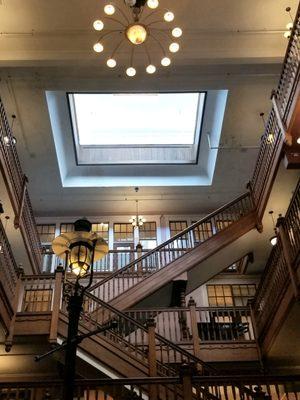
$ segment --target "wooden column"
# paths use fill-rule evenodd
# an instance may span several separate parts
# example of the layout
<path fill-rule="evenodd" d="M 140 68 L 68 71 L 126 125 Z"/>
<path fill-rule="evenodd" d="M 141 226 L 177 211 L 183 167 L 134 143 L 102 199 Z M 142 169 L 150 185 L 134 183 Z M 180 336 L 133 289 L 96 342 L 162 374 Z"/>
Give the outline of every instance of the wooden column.
<path fill-rule="evenodd" d="M 49 341 L 52 344 L 57 344 L 57 335 L 58 325 L 60 306 L 61 306 L 62 286 L 63 274 L 64 270 L 62 266 L 58 266 L 56 269 L 55 274 L 54 295 L 53 293 L 53 304 L 52 311 L 50 328 Z"/>
<path fill-rule="evenodd" d="M 198 358 L 200 359 L 200 337 L 199 337 L 197 321 L 196 303 L 192 297 L 191 296 L 189 301 L 188 306 L 190 310 L 191 332 L 192 334 L 193 345 L 194 355 Z M 197 364 L 197 367 L 198 373 L 202 374 L 203 373 L 203 369 L 201 364 Z"/>
<path fill-rule="evenodd" d="M 183 399 L 186 400 L 192 400 L 193 398 L 192 382 L 193 370 L 193 366 L 191 366 L 187 364 L 183 364 L 180 368 L 180 375 L 182 380 L 183 390 Z"/>
<path fill-rule="evenodd" d="M 156 325 L 154 319 L 148 319 L 147 321 L 148 335 L 148 353 L 149 373 L 149 377 L 153 377 L 157 376 L 156 352 L 155 333 L 155 329 Z M 158 396 L 158 393 L 157 386 L 153 384 L 152 384 L 150 385 L 149 386 L 149 399 L 152 400 L 157 400 Z"/>
<path fill-rule="evenodd" d="M 17 311 L 18 313 L 18 309 L 20 298 L 20 296 L 22 292 L 22 277 L 24 273 L 23 269 L 19 267 L 18 274 L 18 279 L 16 284 L 14 301 L 13 304 L 13 314 L 10 325 L 8 334 L 5 341 L 5 350 L 6 352 L 10 352 L 11 348 L 12 348 L 14 332 L 16 317 Z"/>
<path fill-rule="evenodd" d="M 291 258 L 291 251 L 289 238 L 284 227 L 284 223 L 285 221 L 284 217 L 279 217 L 276 225 L 277 231 L 279 235 L 282 246 L 284 256 L 288 269 L 295 298 L 298 300 L 300 299 L 299 284 L 297 276 L 294 269 L 293 270 L 293 266 Z"/>

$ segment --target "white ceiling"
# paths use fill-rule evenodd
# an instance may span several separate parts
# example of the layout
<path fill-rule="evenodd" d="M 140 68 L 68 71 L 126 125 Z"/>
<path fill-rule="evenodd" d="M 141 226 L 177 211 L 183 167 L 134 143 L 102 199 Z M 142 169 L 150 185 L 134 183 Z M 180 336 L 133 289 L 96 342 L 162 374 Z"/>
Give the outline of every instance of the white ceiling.
<path fill-rule="evenodd" d="M 287 41 L 283 37 L 284 28 L 289 19 L 284 7 L 290 5 L 294 14 L 298 3 L 294 0 L 287 3 L 281 0 L 250 0 L 201 0 L 161 0 L 161 4 L 171 8 L 176 14 L 178 24 L 183 28 L 182 51 L 175 56 L 173 66 L 151 77 L 142 74 L 133 79 L 125 78 L 122 69 L 115 71 L 108 70 L 103 64 L 108 52 L 99 57 L 90 49 L 97 38 L 91 27 L 92 20 L 101 15 L 101 6 L 104 2 L 93 0 L 48 1 L 44 0 L 2 0 L 0 7 L 0 90 L 9 115 L 16 114 L 14 129 L 22 165 L 30 180 L 29 187 L 34 209 L 37 215 L 95 215 L 132 213 L 135 204 L 124 200 L 136 198 L 134 187 L 106 188 L 62 188 L 45 96 L 45 90 L 82 91 L 119 91 L 228 89 L 229 93 L 221 140 L 224 149 L 219 150 L 213 184 L 209 187 L 141 187 L 139 193 L 143 213 L 195 214 L 210 210 L 225 203 L 244 191 L 254 166 L 263 127 L 258 113 L 270 110 L 270 92 L 277 84 Z M 128 56 L 123 54 L 121 60 L 126 64 Z"/>

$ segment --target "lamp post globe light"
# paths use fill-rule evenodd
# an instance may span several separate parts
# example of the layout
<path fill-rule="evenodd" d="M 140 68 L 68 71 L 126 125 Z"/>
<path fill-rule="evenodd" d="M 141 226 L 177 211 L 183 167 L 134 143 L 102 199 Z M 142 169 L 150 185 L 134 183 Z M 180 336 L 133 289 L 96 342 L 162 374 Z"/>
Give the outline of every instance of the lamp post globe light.
<path fill-rule="evenodd" d="M 84 292 L 91 286 L 93 278 L 93 262 L 102 259 L 108 252 L 108 245 L 104 239 L 98 234 L 91 231 L 91 223 L 85 219 L 79 219 L 74 224 L 75 230 L 72 232 L 64 233 L 54 239 L 52 246 L 53 251 L 57 256 L 65 261 L 65 273 L 69 270 L 73 273 L 76 279 L 75 284 L 71 286 L 71 293 L 65 293 L 68 300 L 68 315 L 69 319 L 67 341 L 66 341 L 65 364 L 64 389 L 64 399 L 73 400 L 75 372 L 77 341 L 79 320 L 82 309 Z"/>

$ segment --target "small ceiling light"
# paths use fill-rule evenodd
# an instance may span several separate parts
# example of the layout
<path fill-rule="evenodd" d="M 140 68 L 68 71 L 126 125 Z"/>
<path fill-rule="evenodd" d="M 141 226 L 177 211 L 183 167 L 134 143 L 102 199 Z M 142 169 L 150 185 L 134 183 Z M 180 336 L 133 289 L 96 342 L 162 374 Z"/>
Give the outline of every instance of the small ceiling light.
<path fill-rule="evenodd" d="M 11 142 L 14 146 L 15 144 L 16 146 L 17 140 L 13 135 L 11 138 L 11 140 L 9 136 L 4 136 L 3 139 L 5 146 L 9 147 L 11 144 Z"/>
<path fill-rule="evenodd" d="M 143 43 L 144 43 L 147 37 L 147 31 L 144 25 L 139 24 L 135 24 L 129 26 L 126 31 L 126 36 L 131 43 L 135 45 L 139 45 Z"/>
<path fill-rule="evenodd" d="M 298 137 L 297 142 L 297 144 L 300 144 L 300 137 Z"/>
<path fill-rule="evenodd" d="M 174 42 L 170 44 L 169 48 L 170 52 L 174 53 L 178 52 L 180 47 L 178 43 Z"/>
<path fill-rule="evenodd" d="M 153 9 L 157 8 L 159 4 L 159 0 L 148 0 L 147 2 L 147 6 L 151 9 Z"/>
<path fill-rule="evenodd" d="M 115 7 L 113 5 L 109 4 L 104 7 L 104 12 L 108 15 L 110 16 L 114 14 L 115 12 Z"/>
<path fill-rule="evenodd" d="M 164 57 L 161 61 L 161 65 L 165 67 L 169 66 L 171 63 L 171 59 L 168 57 Z"/>
<path fill-rule="evenodd" d="M 291 22 L 286 25 L 286 29 L 291 30 L 293 27 L 293 23 Z"/>
<path fill-rule="evenodd" d="M 132 67 L 128 67 L 130 68 L 127 68 L 126 73 L 129 77 L 132 77 L 136 75 L 136 69 Z"/>
<path fill-rule="evenodd" d="M 183 33 L 181 28 L 177 27 L 173 29 L 172 32 L 173 37 L 178 38 L 182 36 L 182 32 Z"/>
<path fill-rule="evenodd" d="M 116 60 L 112 58 L 111 58 L 107 60 L 107 66 L 110 68 L 114 68 L 117 64 Z"/>
<path fill-rule="evenodd" d="M 272 144 L 274 142 L 274 138 L 275 136 L 273 132 L 270 132 L 268 135 L 267 140 L 267 144 Z"/>
<path fill-rule="evenodd" d="M 168 13 L 167 11 L 164 15 L 164 20 L 167 22 L 171 22 L 173 21 L 175 17 L 173 12 L 168 11 Z"/>
<path fill-rule="evenodd" d="M 100 31 L 103 30 L 104 26 L 104 23 L 100 20 L 96 20 L 95 22 L 94 20 L 93 26 L 96 31 Z"/>
<path fill-rule="evenodd" d="M 275 246 L 277 243 L 277 236 L 274 236 L 270 238 L 270 242 L 272 246 Z"/>
<path fill-rule="evenodd" d="M 99 53 L 103 51 L 104 49 L 103 45 L 99 42 L 98 42 L 94 44 L 93 48 L 95 52 Z"/>
<path fill-rule="evenodd" d="M 151 64 L 147 66 L 146 71 L 148 74 L 152 74 L 156 72 L 156 67 L 153 65 Z"/>
<path fill-rule="evenodd" d="M 285 32 L 284 33 L 284 37 L 288 39 L 289 39 L 291 35 L 291 31 L 287 31 Z"/>

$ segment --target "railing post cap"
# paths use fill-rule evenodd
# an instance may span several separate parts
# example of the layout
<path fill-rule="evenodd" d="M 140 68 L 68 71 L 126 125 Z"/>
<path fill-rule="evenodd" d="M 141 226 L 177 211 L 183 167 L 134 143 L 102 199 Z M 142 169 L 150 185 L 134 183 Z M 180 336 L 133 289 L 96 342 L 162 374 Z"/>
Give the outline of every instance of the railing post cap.
<path fill-rule="evenodd" d="M 63 273 L 64 271 L 64 269 L 62 265 L 60 264 L 56 267 L 55 271 L 55 275 L 57 273 Z"/>
<path fill-rule="evenodd" d="M 285 218 L 280 214 L 278 218 L 276 223 L 276 227 L 280 227 L 285 222 Z"/>
<path fill-rule="evenodd" d="M 18 277 L 22 277 L 24 274 L 24 269 L 22 264 L 19 264 L 17 272 Z"/>
<path fill-rule="evenodd" d="M 271 91 L 271 95 L 270 97 L 272 100 L 274 96 L 276 99 L 277 94 L 277 91 L 278 90 L 274 89 Z"/>
<path fill-rule="evenodd" d="M 181 378 L 188 376 L 192 376 L 194 375 L 196 371 L 196 367 L 194 363 L 188 363 L 186 362 L 180 365 L 180 367 L 179 374 Z"/>
<path fill-rule="evenodd" d="M 192 296 L 191 295 L 188 303 L 189 308 L 191 306 L 196 306 L 196 303 Z"/>
<path fill-rule="evenodd" d="M 154 319 L 155 318 L 148 318 L 146 322 L 146 324 L 147 328 L 154 327 L 156 327 L 156 323 Z"/>

